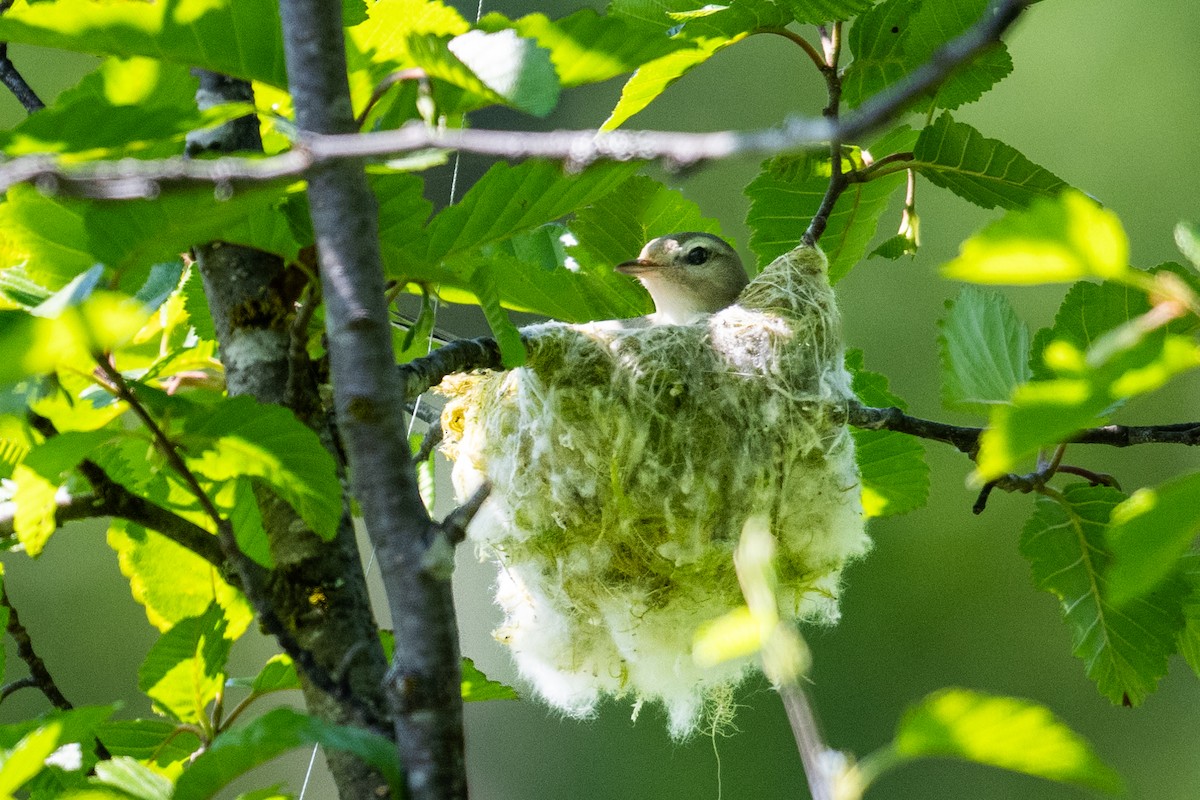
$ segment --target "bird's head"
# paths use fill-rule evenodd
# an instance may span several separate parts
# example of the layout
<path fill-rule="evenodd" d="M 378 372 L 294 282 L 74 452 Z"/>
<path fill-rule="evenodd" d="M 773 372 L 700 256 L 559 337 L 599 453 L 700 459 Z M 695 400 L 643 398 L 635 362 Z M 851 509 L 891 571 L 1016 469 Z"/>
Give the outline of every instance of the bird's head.
<path fill-rule="evenodd" d="M 616 270 L 637 277 L 651 295 L 656 307 L 655 321 L 668 324 L 686 324 L 705 314 L 713 313 L 733 303 L 748 281 L 740 257 L 727 242 L 711 234 L 698 232 L 682 232 L 655 238 L 645 245 L 637 259 L 618 264 Z"/>

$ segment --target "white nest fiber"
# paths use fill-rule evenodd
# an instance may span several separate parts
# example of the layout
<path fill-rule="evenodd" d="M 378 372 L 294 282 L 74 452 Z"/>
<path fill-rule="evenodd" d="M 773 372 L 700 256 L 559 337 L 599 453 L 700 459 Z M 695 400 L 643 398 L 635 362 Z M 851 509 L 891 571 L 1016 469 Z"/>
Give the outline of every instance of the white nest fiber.
<path fill-rule="evenodd" d="M 737 304 L 694 324 L 633 328 L 611 323 L 585 325 L 547 324 L 524 329 L 531 348 L 527 365 L 514 370 L 449 378 L 441 388 L 450 398 L 442 418 L 456 489 L 465 498 L 486 478 L 493 486 L 492 496 L 470 530 L 482 553 L 499 563 L 497 600 L 507 617 L 495 636 L 512 649 L 521 674 L 549 704 L 572 716 L 589 716 L 604 694 L 663 702 L 672 735 L 680 737 L 730 715 L 732 689 L 753 666 L 746 661 L 702 669 L 692 661 L 692 639 L 697 627 L 743 604 L 731 557 L 746 519 L 765 514 L 776 539 L 780 611 L 797 619 L 829 623 L 837 621 L 840 572 L 848 561 L 868 551 L 852 439 L 836 413 L 850 396 L 838 315 L 822 252 L 801 247 L 774 261 L 744 290 Z"/>

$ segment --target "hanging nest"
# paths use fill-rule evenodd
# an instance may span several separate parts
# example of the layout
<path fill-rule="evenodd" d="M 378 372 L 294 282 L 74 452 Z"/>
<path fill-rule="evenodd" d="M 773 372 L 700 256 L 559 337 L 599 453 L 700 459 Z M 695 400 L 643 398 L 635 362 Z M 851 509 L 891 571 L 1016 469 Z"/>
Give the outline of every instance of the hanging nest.
<path fill-rule="evenodd" d="M 453 478 L 460 497 L 467 497 L 486 479 L 494 489 L 470 536 L 499 567 L 497 601 L 507 616 L 495 636 L 512 649 L 521 674 L 549 704 L 571 716 L 589 716 L 603 695 L 662 701 L 677 738 L 731 714 L 733 688 L 752 667 L 747 661 L 703 669 L 692 661 L 692 639 L 697 627 L 743 604 L 731 557 L 743 525 L 751 516 L 766 516 L 776 540 L 780 611 L 796 619 L 827 623 L 837 621 L 840 573 L 848 561 L 868 551 L 852 439 L 842 420 L 851 382 L 844 368 L 839 316 L 820 250 L 801 247 L 777 259 L 749 284 L 736 304 L 693 324 L 634 328 L 611 322 L 576 325 L 549 323 L 523 329 L 530 353 L 526 366 L 506 372 L 459 376 L 445 380 L 444 451 L 454 462 Z"/>

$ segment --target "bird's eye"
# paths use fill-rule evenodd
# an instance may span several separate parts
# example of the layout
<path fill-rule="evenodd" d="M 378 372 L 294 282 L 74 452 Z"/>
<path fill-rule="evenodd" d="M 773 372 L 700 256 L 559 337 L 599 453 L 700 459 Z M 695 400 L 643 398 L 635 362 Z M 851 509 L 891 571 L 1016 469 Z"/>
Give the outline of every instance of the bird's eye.
<path fill-rule="evenodd" d="M 708 259 L 710 254 L 707 248 L 699 246 L 691 249 L 686 256 L 686 261 L 692 265 L 700 265 L 705 263 Z"/>

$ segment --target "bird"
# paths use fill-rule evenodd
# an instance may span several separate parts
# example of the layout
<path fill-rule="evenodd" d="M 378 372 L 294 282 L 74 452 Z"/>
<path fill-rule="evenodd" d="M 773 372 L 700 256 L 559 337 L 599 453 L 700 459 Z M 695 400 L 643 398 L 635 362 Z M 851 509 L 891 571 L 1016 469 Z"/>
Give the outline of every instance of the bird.
<path fill-rule="evenodd" d="M 615 265 L 617 271 L 637 278 L 650 294 L 655 304 L 656 311 L 643 319 L 647 325 L 688 324 L 733 304 L 747 284 L 747 277 L 741 259 L 731 245 L 717 236 L 701 232 L 681 232 L 654 238 L 645 245 L 636 259 Z"/>

